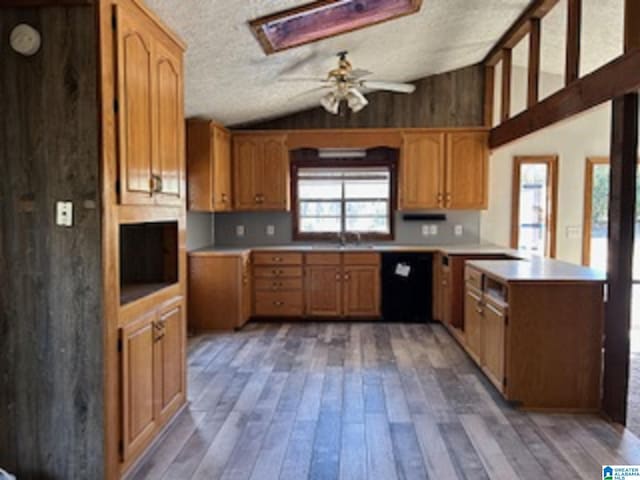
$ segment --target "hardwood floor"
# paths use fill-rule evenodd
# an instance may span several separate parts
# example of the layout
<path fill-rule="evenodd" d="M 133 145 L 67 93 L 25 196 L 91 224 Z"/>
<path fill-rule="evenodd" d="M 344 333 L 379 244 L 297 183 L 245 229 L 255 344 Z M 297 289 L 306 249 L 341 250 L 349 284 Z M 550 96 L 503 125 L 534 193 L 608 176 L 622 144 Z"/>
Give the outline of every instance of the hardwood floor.
<path fill-rule="evenodd" d="M 256 480 L 283 479 L 370 479 L 377 480 L 410 479 L 586 479 L 600 478 L 602 464 L 640 464 L 640 439 L 594 416 L 551 415 L 520 412 L 505 404 L 441 325 L 317 323 L 279 324 L 250 324 L 240 333 L 204 335 L 191 339 L 189 347 L 189 406 L 132 478 L 177 480 L 202 479 Z"/>

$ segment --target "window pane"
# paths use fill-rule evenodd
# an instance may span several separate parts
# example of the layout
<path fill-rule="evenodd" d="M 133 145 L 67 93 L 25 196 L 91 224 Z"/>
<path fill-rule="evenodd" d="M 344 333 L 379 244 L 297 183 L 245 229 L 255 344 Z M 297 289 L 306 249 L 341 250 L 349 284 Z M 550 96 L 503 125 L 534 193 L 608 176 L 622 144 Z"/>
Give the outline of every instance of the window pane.
<path fill-rule="evenodd" d="M 316 202 L 300 201 L 300 216 L 341 216 L 341 202 Z"/>
<path fill-rule="evenodd" d="M 385 233 L 389 233 L 388 217 L 384 216 L 382 217 L 350 217 L 346 219 L 346 230 L 350 232 L 366 232 Z"/>
<path fill-rule="evenodd" d="M 548 217 L 548 200 L 547 183 L 548 169 L 546 164 L 522 164 L 520 175 L 519 236 L 518 234 L 519 243 L 518 248 L 542 255 L 546 254 L 546 244 L 548 229 L 547 221 Z"/>
<path fill-rule="evenodd" d="M 349 216 L 382 216 L 388 214 L 388 202 L 355 202 L 351 201 L 346 203 L 346 214 Z"/>
<path fill-rule="evenodd" d="M 342 187 L 340 181 L 309 180 L 301 180 L 298 184 L 298 194 L 300 199 L 341 199 L 342 195 Z"/>
<path fill-rule="evenodd" d="M 389 198 L 389 180 L 376 180 L 374 181 L 349 181 L 345 182 L 345 198 Z"/>
<path fill-rule="evenodd" d="M 322 232 L 339 233 L 341 230 L 341 225 L 340 218 L 303 217 L 300 217 L 300 231 L 307 233 L 324 233 Z"/>

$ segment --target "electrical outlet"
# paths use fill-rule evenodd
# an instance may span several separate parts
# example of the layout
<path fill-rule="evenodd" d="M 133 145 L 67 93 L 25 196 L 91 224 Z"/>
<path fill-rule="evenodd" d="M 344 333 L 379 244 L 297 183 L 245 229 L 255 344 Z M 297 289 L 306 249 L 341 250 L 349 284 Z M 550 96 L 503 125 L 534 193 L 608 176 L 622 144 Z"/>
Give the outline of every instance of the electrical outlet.
<path fill-rule="evenodd" d="M 239 237 L 244 237 L 245 235 L 245 229 L 244 225 L 237 225 L 236 228 L 236 236 Z"/>
<path fill-rule="evenodd" d="M 434 236 L 438 235 L 438 226 L 434 224 L 432 226 L 431 224 L 429 228 L 430 232 L 430 235 Z"/>
<path fill-rule="evenodd" d="M 271 237 L 275 235 L 275 226 L 273 225 L 267 225 L 266 230 L 266 235 Z"/>
<path fill-rule="evenodd" d="M 462 236 L 463 234 L 463 226 L 461 225 L 455 225 L 454 230 L 454 235 L 458 237 Z"/>
<path fill-rule="evenodd" d="M 57 226 L 70 227 L 73 225 L 73 202 L 66 202 L 60 201 L 56 203 L 56 222 Z"/>
<path fill-rule="evenodd" d="M 422 225 L 422 236 L 427 237 L 430 235 L 430 230 L 429 225 Z"/>

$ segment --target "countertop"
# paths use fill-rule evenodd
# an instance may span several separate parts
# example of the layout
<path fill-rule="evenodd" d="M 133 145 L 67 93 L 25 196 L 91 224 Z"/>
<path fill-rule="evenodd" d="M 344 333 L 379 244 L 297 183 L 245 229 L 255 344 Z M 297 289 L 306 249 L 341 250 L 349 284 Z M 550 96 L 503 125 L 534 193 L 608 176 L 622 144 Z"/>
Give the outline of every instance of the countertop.
<path fill-rule="evenodd" d="M 607 274 L 598 270 L 557 260 L 532 257 L 525 260 L 475 260 L 467 261 L 467 264 L 500 281 L 507 282 L 534 282 L 538 281 L 561 282 L 596 282 L 605 283 Z"/>
<path fill-rule="evenodd" d="M 353 244 L 344 246 L 333 244 L 300 244 L 238 247 L 210 246 L 188 252 L 191 256 L 214 255 L 241 255 L 253 251 L 286 251 L 307 253 L 312 252 L 432 252 L 439 252 L 449 255 L 472 255 L 476 254 L 497 255 L 509 255 L 515 258 L 522 258 L 527 256 L 515 250 L 490 244 L 462 245 L 413 245 L 391 244 L 369 244 L 365 243 L 360 245 Z"/>

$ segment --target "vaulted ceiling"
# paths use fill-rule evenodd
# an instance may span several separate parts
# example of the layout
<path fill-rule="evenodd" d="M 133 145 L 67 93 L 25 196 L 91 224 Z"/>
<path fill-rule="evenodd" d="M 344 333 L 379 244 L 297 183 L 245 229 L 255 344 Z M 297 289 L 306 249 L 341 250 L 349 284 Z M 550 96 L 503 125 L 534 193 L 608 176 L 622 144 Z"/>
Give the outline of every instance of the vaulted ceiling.
<path fill-rule="evenodd" d="M 324 77 L 329 69 L 335 66 L 335 52 L 348 49 L 353 66 L 374 72 L 371 78 L 394 81 L 408 81 L 478 63 L 528 5 L 530 0 L 425 0 L 421 11 L 417 14 L 282 52 L 266 56 L 251 32 L 247 22 L 252 19 L 306 3 L 310 0 L 206 0 L 147 0 L 147 4 L 161 16 L 189 45 L 186 57 L 186 115 L 214 118 L 226 124 L 236 124 L 280 116 L 316 106 L 321 94 L 300 95 L 317 85 L 313 83 L 282 81 L 289 77 Z M 558 15 L 547 28 L 553 43 L 559 42 L 562 29 L 563 17 Z M 624 0 L 589 0 L 595 7 L 602 4 L 609 13 L 606 18 L 615 19 L 615 5 Z M 603 35 L 597 41 L 613 46 L 620 40 Z M 558 45 L 551 44 L 551 50 L 558 50 Z M 561 70 L 555 63 L 549 67 Z"/>

